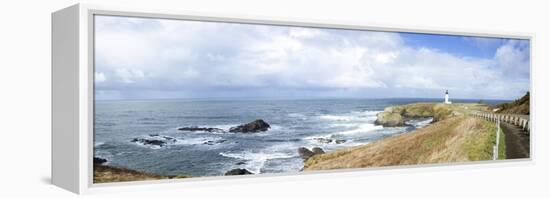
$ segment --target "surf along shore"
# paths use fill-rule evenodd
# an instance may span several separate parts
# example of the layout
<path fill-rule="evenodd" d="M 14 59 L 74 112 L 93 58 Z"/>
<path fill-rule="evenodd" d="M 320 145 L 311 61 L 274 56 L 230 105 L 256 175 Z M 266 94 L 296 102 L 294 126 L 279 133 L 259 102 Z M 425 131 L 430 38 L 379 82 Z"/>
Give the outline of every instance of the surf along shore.
<path fill-rule="evenodd" d="M 479 103 L 457 103 L 453 104 L 433 103 L 415 103 L 386 107 L 383 112 L 377 114 L 375 124 L 387 127 L 395 127 L 407 125 L 407 121 L 422 118 L 432 118 L 433 122 L 425 127 L 409 132 L 389 137 L 366 144 L 334 151 L 317 153 L 305 159 L 303 171 L 351 168 L 361 168 L 403 165 L 430 164 L 460 162 L 492 160 L 493 151 L 496 135 L 496 124 L 471 115 L 476 112 L 484 112 L 503 111 L 509 109 L 508 107 L 524 106 L 528 107 L 528 103 L 515 104 L 529 99 L 522 99 L 508 105 L 502 104 L 495 107 Z M 94 183 L 116 182 L 184 178 L 190 177 L 183 175 L 176 176 L 168 175 L 159 175 L 118 167 L 114 167 L 107 164 L 107 160 L 94 157 Z M 498 159 L 506 159 L 506 140 L 505 133 L 501 130 Z M 243 169 L 235 169 L 239 172 L 225 175 L 233 175 L 252 174 Z M 529 96 L 528 92 L 524 98 Z"/>
<path fill-rule="evenodd" d="M 409 104 L 389 107 L 377 115 L 376 124 L 388 127 L 401 126 L 405 124 L 407 120 L 422 117 L 433 117 L 433 123 L 423 128 L 410 132 L 386 138 L 364 145 L 348 148 L 313 156 L 304 162 L 304 171 L 350 168 L 361 168 L 403 165 L 432 164 L 443 163 L 491 160 L 496 136 L 496 124 L 470 115 L 475 112 L 489 112 L 492 108 L 486 104 L 470 103 L 444 104 L 440 103 L 413 103 Z M 505 159 L 505 144 L 499 144 L 499 159 Z M 504 142 L 505 135 L 501 132 L 499 141 Z"/>

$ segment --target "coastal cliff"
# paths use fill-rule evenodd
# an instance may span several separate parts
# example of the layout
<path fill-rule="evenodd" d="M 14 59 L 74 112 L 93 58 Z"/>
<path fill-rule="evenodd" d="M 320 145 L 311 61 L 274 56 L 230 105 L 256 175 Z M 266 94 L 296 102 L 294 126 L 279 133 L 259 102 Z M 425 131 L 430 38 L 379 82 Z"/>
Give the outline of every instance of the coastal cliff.
<path fill-rule="evenodd" d="M 420 118 L 432 117 L 434 122 L 445 119 L 453 114 L 452 110 L 455 106 L 447 104 L 435 103 L 414 103 L 410 104 L 395 106 L 386 107 L 383 112 L 377 114 L 377 119 L 374 124 L 381 125 L 387 127 L 404 126 L 408 120 Z"/>
<path fill-rule="evenodd" d="M 367 144 L 314 156 L 305 161 L 304 170 L 320 170 L 346 168 L 355 168 L 376 167 L 396 165 L 408 165 L 442 163 L 486 160 L 490 160 L 492 156 L 492 147 L 494 143 L 496 126 L 488 121 L 468 116 L 471 112 L 488 110 L 489 106 L 478 104 L 454 104 L 417 103 L 413 104 L 397 106 L 386 108 L 385 113 L 382 118 L 388 114 L 397 118 L 406 119 L 414 117 L 434 117 L 434 123 L 418 130 L 411 132 L 387 138 Z M 505 148 L 500 148 L 499 153 L 499 159 L 503 159 Z M 379 123 L 386 120 L 378 120 Z"/>

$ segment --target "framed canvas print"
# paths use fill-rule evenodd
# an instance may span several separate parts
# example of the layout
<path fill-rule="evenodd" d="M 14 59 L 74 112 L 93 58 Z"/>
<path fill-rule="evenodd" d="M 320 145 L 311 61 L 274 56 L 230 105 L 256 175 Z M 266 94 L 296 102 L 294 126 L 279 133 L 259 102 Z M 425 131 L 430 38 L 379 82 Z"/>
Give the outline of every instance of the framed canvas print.
<path fill-rule="evenodd" d="M 367 25 L 269 19 L 254 17 L 209 15 L 140 10 L 119 10 L 86 5 L 75 5 L 52 14 L 53 76 L 52 179 L 54 184 L 77 193 L 97 191 L 122 184 L 139 184 L 158 185 L 168 182 L 175 185 L 210 180 L 256 179 L 261 176 L 299 175 L 357 171 L 463 166 L 474 168 L 502 163 L 529 163 L 532 159 L 532 148 L 531 65 L 532 35 L 421 29 L 396 27 L 372 27 Z"/>

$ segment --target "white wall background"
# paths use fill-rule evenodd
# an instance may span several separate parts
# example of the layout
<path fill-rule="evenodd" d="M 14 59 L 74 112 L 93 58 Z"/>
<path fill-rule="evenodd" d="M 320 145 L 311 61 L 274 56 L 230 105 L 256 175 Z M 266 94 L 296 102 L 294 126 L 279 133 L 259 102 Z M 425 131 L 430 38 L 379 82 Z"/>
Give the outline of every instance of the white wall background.
<path fill-rule="evenodd" d="M 361 174 L 355 177 L 334 176 L 335 180 L 329 177 L 311 177 L 285 182 L 276 181 L 270 182 L 235 182 L 235 184 L 187 189 L 175 189 L 102 194 L 98 197 L 251 197 L 407 197 L 548 197 L 550 193 L 548 187 L 550 175 L 550 137 L 548 125 L 543 125 L 550 118 L 549 109 L 550 94 L 546 88 L 550 83 L 549 61 L 550 47 L 549 5 L 544 5 L 545 1 L 524 0 L 518 1 L 486 1 L 464 0 L 457 1 L 421 0 L 410 1 L 406 0 L 358 1 L 342 0 L 326 2 L 318 0 L 236 0 L 226 1 L 204 0 L 96 0 L 83 2 L 120 7 L 129 7 L 192 11 L 212 13 L 234 13 L 260 16 L 289 17 L 361 23 L 461 29 L 536 33 L 536 39 L 533 45 L 533 60 L 534 96 L 536 102 L 535 165 L 491 168 L 426 171 L 404 171 L 383 172 L 375 175 Z M 72 197 L 76 195 L 50 185 L 50 78 L 50 23 L 50 13 L 78 2 L 69 0 L 58 0 L 40 1 L 20 0 L 16 1 L 2 1 L 0 8 L 0 150 L 0 192 L 2 197 Z"/>

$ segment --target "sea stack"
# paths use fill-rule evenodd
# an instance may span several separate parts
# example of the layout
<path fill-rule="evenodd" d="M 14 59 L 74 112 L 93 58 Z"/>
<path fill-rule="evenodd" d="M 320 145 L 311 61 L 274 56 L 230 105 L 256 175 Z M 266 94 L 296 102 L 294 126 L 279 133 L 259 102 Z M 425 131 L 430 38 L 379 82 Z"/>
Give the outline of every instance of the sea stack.
<path fill-rule="evenodd" d="M 240 125 L 235 127 L 231 127 L 229 130 L 229 132 L 238 133 L 236 132 L 245 133 L 252 133 L 266 131 L 270 128 L 270 125 L 268 123 L 261 119 L 258 119 L 256 120 L 246 124 Z"/>

